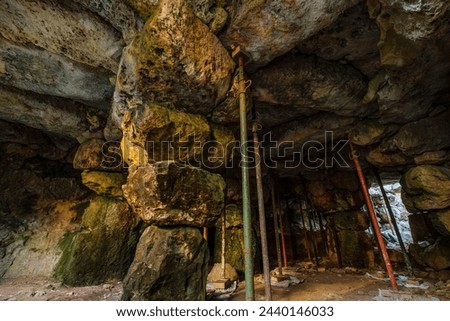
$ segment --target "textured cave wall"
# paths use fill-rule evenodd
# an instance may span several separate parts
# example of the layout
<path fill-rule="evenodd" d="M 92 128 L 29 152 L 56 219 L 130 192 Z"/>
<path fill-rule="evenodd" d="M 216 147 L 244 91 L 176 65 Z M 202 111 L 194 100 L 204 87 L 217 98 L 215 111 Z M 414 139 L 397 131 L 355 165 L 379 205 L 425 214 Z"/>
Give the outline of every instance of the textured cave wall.
<path fill-rule="evenodd" d="M 374 260 L 361 218 L 362 200 L 354 171 L 341 160 L 331 164 L 311 161 L 305 154 L 311 140 L 316 148 L 312 160 L 348 152 L 333 148 L 338 140 L 348 138 L 357 146 L 365 172 L 372 165 L 387 173 L 402 175 L 403 199 L 409 210 L 427 215 L 437 234 L 424 243 L 413 245 L 410 252 L 418 263 L 437 269 L 448 269 L 449 149 L 450 44 L 448 40 L 450 5 L 444 0 L 405 2 L 387 0 L 349 1 L 229 1 L 195 0 L 125 1 L 113 0 L 40 1 L 5 0 L 0 3 L 0 186 L 0 251 L 2 276 L 52 275 L 69 284 L 91 284 L 125 277 L 125 299 L 205 299 L 202 285 L 206 280 L 208 256 L 218 261 L 219 242 L 210 254 L 198 230 L 215 226 L 225 204 L 239 204 L 239 188 L 233 189 L 228 179 L 225 185 L 225 161 L 240 162 L 232 149 L 238 127 L 235 64 L 230 56 L 230 46 L 238 44 L 251 58 L 245 69 L 252 80 L 250 99 L 258 115 L 265 147 L 284 148 L 274 159 L 267 148 L 264 157 L 278 162 L 271 170 L 275 176 L 291 177 L 306 183 L 301 187 L 295 184 L 282 187 L 304 199 L 308 198 L 316 210 L 335 220 L 346 266 L 371 266 Z M 228 254 L 238 269 L 242 268 L 242 232 L 239 224 L 229 228 L 234 250 Z M 159 291 L 170 277 L 163 271 L 176 262 L 184 262 L 179 268 L 197 272 Z M 150 269 L 148 265 L 157 255 L 161 261 Z M 179 250 L 182 242 L 189 243 L 188 249 Z M 157 244 L 162 247 L 160 252 L 151 250 Z M 325 131 L 334 133 L 331 142 Z M 304 255 L 305 240 L 300 245 Z M 290 210 L 297 213 L 297 204 Z"/>

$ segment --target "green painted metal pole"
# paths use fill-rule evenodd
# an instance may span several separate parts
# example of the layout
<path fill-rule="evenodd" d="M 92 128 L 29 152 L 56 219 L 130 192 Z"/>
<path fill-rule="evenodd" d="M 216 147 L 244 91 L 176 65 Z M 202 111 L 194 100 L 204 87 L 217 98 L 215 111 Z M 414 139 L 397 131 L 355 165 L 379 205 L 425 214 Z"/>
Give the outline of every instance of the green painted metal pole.
<path fill-rule="evenodd" d="M 241 161 L 242 183 L 242 197 L 244 232 L 244 245 L 245 251 L 244 255 L 246 300 L 251 301 L 255 299 L 254 290 L 254 267 L 252 245 L 252 232 L 250 198 L 250 192 L 249 188 L 250 184 L 249 177 L 247 146 L 247 142 L 248 138 L 247 133 L 247 113 L 246 90 L 247 85 L 245 80 L 244 67 L 244 58 L 241 54 L 238 59 L 239 67 L 238 79 L 239 83 L 239 94 L 240 116 L 240 145 Z"/>

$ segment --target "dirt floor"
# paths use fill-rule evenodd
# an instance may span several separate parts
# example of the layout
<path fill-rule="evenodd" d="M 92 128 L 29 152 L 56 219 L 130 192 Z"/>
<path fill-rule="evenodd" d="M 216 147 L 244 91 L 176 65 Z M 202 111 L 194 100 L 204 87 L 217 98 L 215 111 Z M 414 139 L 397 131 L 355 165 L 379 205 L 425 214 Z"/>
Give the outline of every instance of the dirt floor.
<path fill-rule="evenodd" d="M 378 271 L 368 271 L 351 268 L 343 269 L 307 269 L 296 267 L 284 268 L 284 274 L 288 276 L 288 280 L 279 283 L 274 282 L 272 288 L 273 300 L 294 301 L 323 301 L 327 300 L 336 301 L 387 300 L 450 300 L 450 288 L 449 271 L 439 272 L 419 271 L 415 277 L 407 277 L 401 273 L 397 273 L 397 279 L 400 286 L 398 292 L 392 290 L 388 279 L 385 273 Z M 34 277 L 32 278 L 8 279 L 0 280 L 0 301 L 13 300 L 30 301 L 34 300 L 45 301 L 57 300 L 70 301 L 74 300 L 97 301 L 119 301 L 122 293 L 122 284 L 119 282 L 95 286 L 77 287 L 69 287 L 52 280 Z M 230 292 L 220 298 L 222 300 L 245 300 L 245 282 L 240 282 L 232 293 Z M 257 300 L 264 300 L 264 287 L 262 275 L 256 275 L 255 280 L 255 292 Z M 219 298 L 209 295 L 208 299 L 217 299 Z"/>

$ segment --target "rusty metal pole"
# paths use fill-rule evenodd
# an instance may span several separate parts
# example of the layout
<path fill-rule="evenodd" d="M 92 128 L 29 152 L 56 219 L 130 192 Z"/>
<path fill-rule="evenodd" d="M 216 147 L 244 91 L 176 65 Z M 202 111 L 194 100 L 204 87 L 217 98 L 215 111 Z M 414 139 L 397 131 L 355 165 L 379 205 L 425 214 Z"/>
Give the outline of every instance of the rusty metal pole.
<path fill-rule="evenodd" d="M 326 232 L 323 225 L 322 216 L 320 212 L 315 211 L 316 214 L 318 218 L 320 230 L 321 232 L 321 236 L 323 244 L 323 247 L 325 255 L 329 254 L 328 253 L 328 248 L 327 241 Z"/>
<path fill-rule="evenodd" d="M 312 241 L 312 245 L 313 253 L 315 260 L 317 266 L 319 266 L 318 252 L 317 245 L 315 237 L 314 225 L 312 220 L 311 218 L 311 214 L 308 202 L 305 199 L 306 205 L 307 203 L 307 208 L 306 210 L 310 228 L 310 233 Z"/>
<path fill-rule="evenodd" d="M 277 253 L 278 273 L 280 276 L 283 275 L 282 267 L 281 250 L 279 235 L 278 228 L 278 219 L 276 202 L 275 197 L 275 186 L 273 178 L 272 177 L 271 184 L 271 192 L 272 206 L 274 225 L 275 242 L 276 246 Z"/>
<path fill-rule="evenodd" d="M 265 289 L 265 298 L 268 302 L 272 300 L 272 295 L 270 273 L 270 269 L 267 238 L 266 223 L 265 213 L 264 198 L 261 165 L 260 145 L 257 132 L 258 130 L 258 125 L 255 121 L 252 126 L 254 148 L 255 152 L 255 164 L 256 180 L 257 194 L 259 217 L 260 228 L 261 246 L 263 266 L 264 281 Z"/>
<path fill-rule="evenodd" d="M 393 270 L 386 247 L 380 230 L 376 216 L 370 196 L 368 190 L 365 180 L 364 175 L 359 162 L 358 156 L 351 141 L 349 143 L 351 154 L 351 158 L 353 159 L 363 193 L 366 204 L 376 237 L 379 246 L 382 254 L 386 269 L 388 273 L 392 287 L 396 290 L 398 290 L 398 287 Z"/>
<path fill-rule="evenodd" d="M 377 169 L 373 166 L 373 171 L 377 180 L 379 186 L 389 215 L 395 232 L 406 264 L 408 270 L 411 275 L 413 271 L 411 263 L 404 243 L 400 232 L 393 212 L 382 181 Z"/>

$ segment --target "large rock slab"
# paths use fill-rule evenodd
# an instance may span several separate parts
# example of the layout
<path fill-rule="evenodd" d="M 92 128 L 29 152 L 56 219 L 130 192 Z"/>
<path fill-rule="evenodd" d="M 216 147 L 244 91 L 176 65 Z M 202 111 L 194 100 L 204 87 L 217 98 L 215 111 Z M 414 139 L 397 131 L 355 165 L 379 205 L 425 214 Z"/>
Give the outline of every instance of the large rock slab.
<path fill-rule="evenodd" d="M 74 138 L 80 142 L 93 138 L 100 137 L 102 134 L 100 130 L 101 123 L 104 116 L 101 112 L 94 111 L 81 104 L 67 100 L 49 96 L 35 95 L 6 87 L 0 86 L 0 118 L 7 121 L 21 124 L 44 131 Z"/>
<path fill-rule="evenodd" d="M 123 161 L 120 149 L 120 143 L 112 141 L 107 142 L 102 139 L 98 138 L 85 141 L 78 148 L 73 159 L 73 166 L 75 169 L 86 170 L 111 171 L 120 171 L 123 167 Z"/>
<path fill-rule="evenodd" d="M 0 3 L 0 35 L 10 41 L 22 44 L 32 43 L 36 46 L 47 50 L 53 53 L 63 55 L 74 61 L 94 67 L 102 67 L 116 73 L 118 62 L 124 43 L 119 32 L 99 17 L 91 12 L 81 10 L 68 4 L 64 5 L 59 1 L 53 0 L 44 0 L 37 3 L 24 0 L 5 0 Z"/>
<path fill-rule="evenodd" d="M 123 198 L 122 186 L 126 180 L 124 174 L 120 173 L 114 173 L 95 171 L 91 171 L 87 170 L 82 172 L 81 176 L 83 184 L 97 194 L 102 196 L 106 196 L 119 198 Z"/>
<path fill-rule="evenodd" d="M 289 1 L 284 0 L 268 1 L 259 0 L 239 3 L 232 14 L 229 26 L 221 40 L 227 45 L 238 44 L 250 55 L 256 65 L 265 65 L 273 59 L 286 53 L 298 44 L 332 23 L 344 10 L 357 4 L 357 0 L 343 1 L 330 1 L 326 0 L 314 1 L 297 0 Z"/>
<path fill-rule="evenodd" d="M 402 199 L 408 211 L 413 212 L 424 210 L 442 209 L 445 208 L 450 207 L 450 169 L 443 167 L 428 165 L 422 165 L 413 168 L 406 172 L 401 179 L 402 191 Z"/>
<path fill-rule="evenodd" d="M 116 86 L 110 123 L 111 135 L 121 122 L 121 117 L 126 110 L 134 108 L 143 102 L 172 103 L 177 109 L 206 115 L 224 98 L 228 90 L 232 72 L 235 64 L 221 43 L 202 21 L 196 17 L 186 1 L 178 0 L 164 0 L 160 1 L 152 19 L 149 19 L 139 34 L 123 53 Z"/>
<path fill-rule="evenodd" d="M 366 92 L 366 85 L 361 74 L 355 69 L 350 66 L 309 57 L 293 56 L 278 61 L 258 71 L 253 77 L 252 93 L 256 102 L 277 105 L 282 105 L 289 109 L 302 108 L 309 108 L 320 111 L 331 111 L 339 115 L 348 116 L 362 114 L 369 108 L 363 105 L 362 100 Z"/>
<path fill-rule="evenodd" d="M 143 22 L 137 14 L 131 7 L 127 5 L 127 1 L 119 0 L 74 0 L 78 3 L 106 20 L 116 29 L 122 32 L 122 36 L 127 44 L 134 38 L 137 33 L 143 26 Z"/>
<path fill-rule="evenodd" d="M 0 83 L 41 94 L 63 97 L 93 106 L 97 108 L 102 107 L 107 110 L 114 88 L 108 79 L 113 74 L 102 68 L 93 68 L 76 62 L 60 54 L 56 54 L 31 45 L 23 46 L 19 46 L 0 37 L 0 63 L 2 66 L 2 71 L 0 74 Z"/>
<path fill-rule="evenodd" d="M 205 300 L 206 282 L 208 271 L 208 261 L 209 257 L 207 245 L 198 229 L 189 227 L 169 228 L 162 228 L 151 226 L 144 231 L 139 241 L 134 259 L 123 282 L 123 300 L 150 300 L 161 301 L 165 300 L 182 301 Z"/>
<path fill-rule="evenodd" d="M 202 148 L 204 143 L 210 139 L 210 126 L 204 117 L 199 115 L 184 113 L 172 108 L 169 108 L 155 104 L 146 104 L 134 110 L 132 114 L 128 113 L 124 116 L 122 126 L 123 137 L 121 145 L 125 161 L 130 165 L 136 165 L 145 163 L 148 161 L 154 162 L 170 160 L 185 161 L 195 158 L 201 160 L 203 152 Z M 133 153 L 133 148 L 139 148 L 143 148 L 142 153 L 145 153 L 145 162 L 141 158 L 141 153 Z"/>
<path fill-rule="evenodd" d="M 138 221 L 126 203 L 113 198 L 99 196 L 84 204 L 80 204 L 77 208 L 82 214 L 80 230 L 68 231 L 60 243 L 62 255 L 54 271 L 54 276 L 65 284 L 74 285 L 82 285 L 99 284 L 107 280 L 114 279 L 120 280 L 124 277 L 133 258 L 133 254 L 138 240 Z"/>
<path fill-rule="evenodd" d="M 225 182 L 219 174 L 214 174 L 199 168 L 188 166 L 182 166 L 174 162 L 160 162 L 139 167 L 134 165 L 129 168 L 129 174 L 127 182 L 123 187 L 124 196 L 136 214 L 148 223 L 160 226 L 177 226 L 182 225 L 200 227 L 213 225 L 221 213 L 224 205 L 224 194 Z"/>
<path fill-rule="evenodd" d="M 301 52 L 309 55 L 313 54 L 327 60 L 337 60 L 344 59 L 349 61 L 366 75 L 374 75 L 380 69 L 379 56 L 379 52 L 376 45 L 378 41 L 380 34 L 379 30 L 375 22 L 369 16 L 366 2 L 362 1 L 357 5 L 346 10 L 330 25 L 307 39 L 301 42 L 298 46 Z"/>
<path fill-rule="evenodd" d="M 450 110 L 434 117 L 427 118 L 406 124 L 399 131 L 394 138 L 394 142 L 399 149 L 406 155 L 416 155 L 431 151 L 438 151 L 450 147 L 450 131 L 448 127 L 450 120 Z"/>

